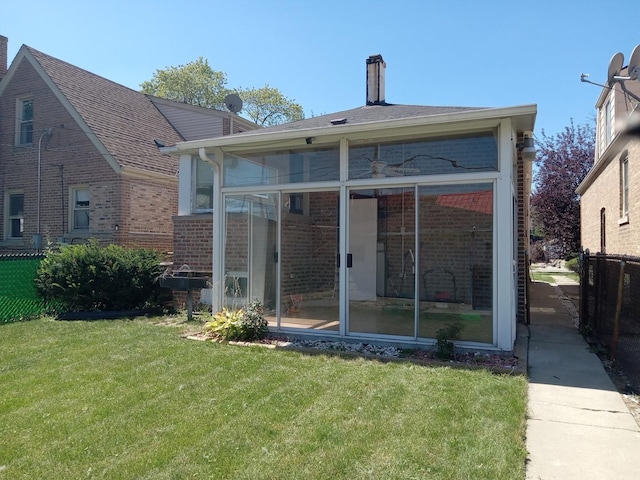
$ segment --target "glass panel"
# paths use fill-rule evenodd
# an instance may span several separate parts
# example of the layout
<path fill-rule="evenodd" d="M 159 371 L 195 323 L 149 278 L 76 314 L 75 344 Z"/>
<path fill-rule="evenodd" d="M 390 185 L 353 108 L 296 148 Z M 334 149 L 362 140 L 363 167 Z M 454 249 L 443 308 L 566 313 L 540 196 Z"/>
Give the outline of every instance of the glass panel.
<path fill-rule="evenodd" d="M 196 190 L 194 210 L 212 210 L 213 206 L 213 194 L 214 172 L 213 167 L 209 164 L 200 159 L 196 159 L 195 162 L 196 169 L 195 176 L 195 192 Z"/>
<path fill-rule="evenodd" d="M 281 258 L 281 327 L 314 329 L 331 332 L 337 332 L 339 328 L 339 279 L 337 266 L 339 215 L 339 191 L 294 193 L 302 205 L 308 205 L 308 210 L 301 214 L 292 213 L 286 201 L 283 201 L 282 211 Z M 288 194 L 282 196 L 287 199 Z"/>
<path fill-rule="evenodd" d="M 224 163 L 224 186 L 283 184 L 328 181 L 334 181 L 339 179 L 339 148 L 337 147 L 321 148 L 289 149 L 267 152 L 251 153 L 225 154 Z"/>
<path fill-rule="evenodd" d="M 415 336 L 415 193 L 412 187 L 351 191 L 349 202 L 349 252 L 351 256 L 351 266 L 348 270 L 349 280 L 349 332 L 410 336 Z"/>
<path fill-rule="evenodd" d="M 254 194 L 250 195 L 234 195 L 225 197 L 225 280 L 224 305 L 228 308 L 238 308 L 244 306 L 250 301 L 258 300 L 264 305 L 267 315 L 275 311 L 277 262 L 276 249 L 276 227 L 277 223 L 275 194 Z"/>
<path fill-rule="evenodd" d="M 24 100 L 22 103 L 22 118 L 20 118 L 24 121 L 29 121 L 33 120 L 33 100 Z"/>
<path fill-rule="evenodd" d="M 88 207 L 89 205 L 89 191 L 87 190 L 75 190 L 75 206 L 78 207 Z"/>
<path fill-rule="evenodd" d="M 32 122 L 24 122 L 21 124 L 20 137 L 20 144 L 29 144 L 33 143 L 33 126 Z"/>
<path fill-rule="evenodd" d="M 22 218 L 15 218 L 10 221 L 11 226 L 10 237 L 15 238 L 19 238 L 23 237 L 23 228 L 24 222 Z"/>
<path fill-rule="evenodd" d="M 9 196 L 9 201 L 10 205 L 9 210 L 9 216 L 19 216 L 23 215 L 24 205 L 24 196 L 21 194 L 14 194 Z"/>
<path fill-rule="evenodd" d="M 419 337 L 435 338 L 439 330 L 455 324 L 463 326 L 460 339 L 485 343 L 493 343 L 493 198 L 492 184 L 475 184 L 426 187 L 419 187 L 420 307 Z"/>
<path fill-rule="evenodd" d="M 400 176 L 466 173 L 477 171 L 497 171 L 498 157 L 496 137 L 492 131 L 465 136 L 390 143 L 381 143 L 353 146 L 349 150 L 349 179 L 395 177 Z"/>
<path fill-rule="evenodd" d="M 20 130 L 20 144 L 29 144 L 33 142 L 33 100 L 22 100 L 22 106 Z"/>
<path fill-rule="evenodd" d="M 82 210 L 74 210 L 74 229 L 89 229 L 89 211 L 84 209 Z"/>
<path fill-rule="evenodd" d="M 85 189 L 74 190 L 74 229 L 89 229 L 89 207 L 90 203 L 89 196 L 89 190 Z"/>

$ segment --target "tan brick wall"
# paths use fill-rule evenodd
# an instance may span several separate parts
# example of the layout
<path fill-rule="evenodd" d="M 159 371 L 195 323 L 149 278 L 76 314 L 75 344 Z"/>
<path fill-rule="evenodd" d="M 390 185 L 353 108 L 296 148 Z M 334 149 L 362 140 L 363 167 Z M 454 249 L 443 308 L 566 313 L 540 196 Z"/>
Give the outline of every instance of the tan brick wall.
<path fill-rule="evenodd" d="M 640 256 L 640 202 L 638 198 L 640 194 L 640 140 L 634 140 L 619 154 L 613 158 L 581 197 L 581 241 L 583 250 L 588 248 L 592 253 L 600 252 L 601 248 L 600 235 L 600 227 L 601 209 L 605 208 L 606 236 L 606 253 L 611 254 Z M 621 215 L 620 161 L 623 155 L 628 155 L 629 181 L 629 209 L 628 222 L 620 223 Z"/>
<path fill-rule="evenodd" d="M 212 241 L 213 233 L 213 219 L 211 214 L 196 214 L 198 215 L 180 216 L 173 216 L 173 227 L 174 251 L 173 258 L 174 268 L 176 269 L 185 264 L 195 271 L 208 272 L 212 272 L 212 253 L 213 245 Z"/>

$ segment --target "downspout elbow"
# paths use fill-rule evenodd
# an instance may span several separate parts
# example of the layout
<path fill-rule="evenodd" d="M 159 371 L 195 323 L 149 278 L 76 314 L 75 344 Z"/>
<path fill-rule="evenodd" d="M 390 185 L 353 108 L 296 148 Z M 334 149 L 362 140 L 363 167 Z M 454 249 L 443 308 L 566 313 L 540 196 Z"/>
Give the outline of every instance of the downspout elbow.
<path fill-rule="evenodd" d="M 212 165 L 216 171 L 216 173 L 220 173 L 220 165 L 217 159 L 210 157 L 207 155 L 205 147 L 200 147 L 198 151 L 199 152 L 199 156 L 203 161 L 208 163 Z"/>

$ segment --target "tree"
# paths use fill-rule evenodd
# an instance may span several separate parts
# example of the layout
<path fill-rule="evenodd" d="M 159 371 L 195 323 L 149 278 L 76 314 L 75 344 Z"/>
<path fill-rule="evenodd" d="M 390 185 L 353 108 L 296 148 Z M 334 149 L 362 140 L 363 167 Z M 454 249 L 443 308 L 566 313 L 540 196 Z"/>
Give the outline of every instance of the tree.
<path fill-rule="evenodd" d="M 238 93 L 243 101 L 243 110 L 248 118 L 260 125 L 267 126 L 271 126 L 293 121 L 304 119 L 304 113 L 301 106 L 283 95 L 278 89 L 271 87 L 268 84 L 261 88 L 240 89 Z"/>
<path fill-rule="evenodd" d="M 533 221 L 542 227 L 547 240 L 557 240 L 561 255 L 566 258 L 580 249 L 580 207 L 579 198 L 575 190 L 591 168 L 594 159 L 595 129 L 594 125 L 574 125 L 572 119 L 570 125 L 565 127 L 564 131 L 554 136 L 547 136 L 543 130 L 541 140 L 537 140 L 538 152 L 536 162 L 538 167 L 534 177 L 534 192 L 531 199 Z"/>
<path fill-rule="evenodd" d="M 163 70 L 156 70 L 151 80 L 143 82 L 141 86 L 142 93 L 187 103 L 203 107 L 222 109 L 224 105 L 224 98 L 230 92 L 226 87 L 227 79 L 225 73 L 213 70 L 209 65 L 207 60 L 200 57 L 196 61 L 175 67 L 168 67 Z"/>
<path fill-rule="evenodd" d="M 210 67 L 207 60 L 200 57 L 196 61 L 175 67 L 168 67 L 162 70 L 156 70 L 151 80 L 143 82 L 141 86 L 142 93 L 165 98 L 176 101 L 181 101 L 198 106 L 224 110 L 224 99 L 226 95 L 235 91 L 243 101 L 243 108 L 240 113 L 257 124 L 265 126 L 270 126 L 292 121 L 303 119 L 304 115 L 302 107 L 291 99 L 284 96 L 279 90 L 268 85 L 261 88 L 227 89 L 227 78 L 225 73 L 214 70 Z"/>

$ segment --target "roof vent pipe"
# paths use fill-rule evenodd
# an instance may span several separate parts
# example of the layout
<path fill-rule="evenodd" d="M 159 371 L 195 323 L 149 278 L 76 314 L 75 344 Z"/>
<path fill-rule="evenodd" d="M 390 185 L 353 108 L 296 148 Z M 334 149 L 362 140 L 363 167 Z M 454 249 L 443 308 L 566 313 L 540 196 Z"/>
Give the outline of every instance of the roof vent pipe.
<path fill-rule="evenodd" d="M 385 105 L 385 74 L 386 64 L 380 54 L 371 56 L 366 60 L 367 68 L 367 105 Z"/>

